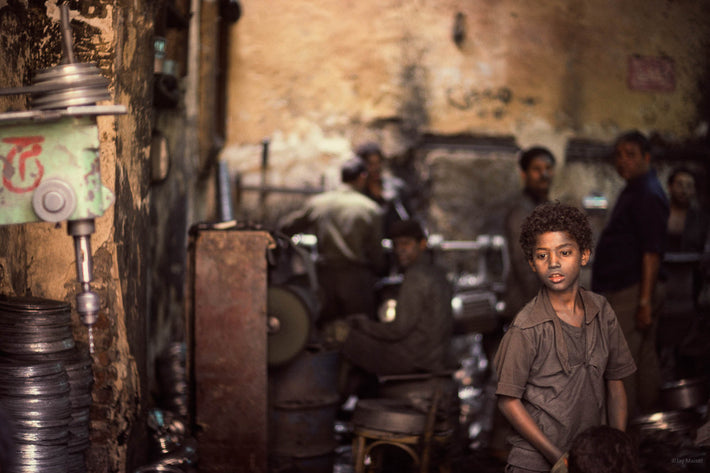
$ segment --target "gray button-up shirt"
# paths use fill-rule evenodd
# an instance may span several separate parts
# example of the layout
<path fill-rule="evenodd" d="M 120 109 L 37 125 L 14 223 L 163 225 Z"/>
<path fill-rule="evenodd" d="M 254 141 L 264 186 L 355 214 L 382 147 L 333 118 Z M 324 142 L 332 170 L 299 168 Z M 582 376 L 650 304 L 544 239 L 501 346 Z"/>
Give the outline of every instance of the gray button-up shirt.
<path fill-rule="evenodd" d="M 498 379 L 496 394 L 519 398 L 528 412 L 541 430 L 560 450 L 566 451 L 575 435 L 588 427 L 606 422 L 606 380 L 622 379 L 633 373 L 636 367 L 614 313 L 606 298 L 580 288 L 585 313 L 583 326 L 584 356 L 580 363 L 571 363 L 560 320 L 551 306 L 545 287 L 520 312 L 503 338 L 494 360 Z M 532 445 L 516 433 L 509 439 L 513 446 L 508 459 L 509 464 L 533 470 L 549 471 L 551 465 Z"/>

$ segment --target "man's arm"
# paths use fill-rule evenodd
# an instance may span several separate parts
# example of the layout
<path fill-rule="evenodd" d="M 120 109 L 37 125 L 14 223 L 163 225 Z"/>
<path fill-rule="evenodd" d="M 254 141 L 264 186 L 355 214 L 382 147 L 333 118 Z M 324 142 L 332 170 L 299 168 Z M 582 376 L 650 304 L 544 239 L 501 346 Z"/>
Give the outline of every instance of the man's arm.
<path fill-rule="evenodd" d="M 503 414 L 520 435 L 533 445 L 553 466 L 563 454 L 545 435 L 537 425 L 522 404 L 520 399 L 508 396 L 499 395 L 498 406 Z"/>
<path fill-rule="evenodd" d="M 623 431 L 626 431 L 627 415 L 627 399 L 625 389 L 622 380 L 607 380 L 607 409 L 608 425 Z"/>
<path fill-rule="evenodd" d="M 529 273 L 533 273 L 527 258 L 520 247 L 519 241 L 521 233 L 521 226 L 527 215 L 527 212 L 520 208 L 514 208 L 506 217 L 505 228 L 509 254 L 510 258 L 511 269 L 516 275 L 523 276 Z"/>
<path fill-rule="evenodd" d="M 636 322 L 637 328 L 643 330 L 649 327 L 652 322 L 652 317 L 653 295 L 658 276 L 660 264 L 660 254 L 647 252 L 642 255 L 642 269 L 640 286 L 639 303 L 636 315 Z"/>
<path fill-rule="evenodd" d="M 299 233 L 303 233 L 309 230 L 311 225 L 310 216 L 310 208 L 304 206 L 304 208 L 293 211 L 280 220 L 278 227 L 282 232 L 290 236 Z"/>

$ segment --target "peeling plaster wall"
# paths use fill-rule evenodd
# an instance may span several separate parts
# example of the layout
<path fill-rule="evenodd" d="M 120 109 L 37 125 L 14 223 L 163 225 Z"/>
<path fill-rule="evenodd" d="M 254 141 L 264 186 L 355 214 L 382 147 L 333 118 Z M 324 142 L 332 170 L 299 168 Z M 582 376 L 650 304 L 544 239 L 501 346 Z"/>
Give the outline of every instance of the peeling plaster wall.
<path fill-rule="evenodd" d="M 232 29 L 230 58 L 227 145 L 221 155 L 246 184 L 260 184 L 260 140 L 271 137 L 268 179 L 271 185 L 316 186 L 325 174 L 327 187 L 337 184 L 337 165 L 348 155 L 352 146 L 370 137 L 381 141 L 387 154 L 397 159 L 425 133 L 442 135 L 513 136 L 521 148 L 539 143 L 548 146 L 563 163 L 567 141 L 575 136 L 604 141 L 631 127 L 680 141 L 694 138 L 708 120 L 704 84 L 708 79 L 710 14 L 705 1 L 632 0 L 624 1 L 544 0 L 532 3 L 513 0 L 462 1 L 458 0 L 383 1 L 317 0 L 306 2 L 244 0 L 242 20 Z M 628 88 L 628 61 L 634 55 L 672 59 L 676 86 L 672 92 L 646 92 Z M 245 218 L 262 218 L 264 213 L 252 191 L 245 194 L 240 211 Z M 272 194 L 269 201 L 267 220 L 295 202 Z M 456 13 L 464 17 L 465 38 L 458 46 L 451 37 Z"/>

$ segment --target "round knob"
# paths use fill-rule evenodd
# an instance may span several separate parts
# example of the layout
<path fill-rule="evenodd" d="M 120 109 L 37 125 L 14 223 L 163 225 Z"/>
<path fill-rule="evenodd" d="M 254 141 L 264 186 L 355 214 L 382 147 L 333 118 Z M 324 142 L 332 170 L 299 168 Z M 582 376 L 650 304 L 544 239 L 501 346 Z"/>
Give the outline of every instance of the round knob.
<path fill-rule="evenodd" d="M 52 191 L 46 193 L 43 197 L 43 207 L 48 211 L 54 214 L 62 211 L 66 204 L 66 201 L 63 195 L 60 192 Z"/>
<path fill-rule="evenodd" d="M 38 187 L 35 191 L 32 197 L 32 202 L 33 208 L 38 217 L 42 220 L 50 222 L 58 222 L 67 219 L 74 211 L 76 207 L 76 198 L 73 188 L 65 182 L 59 179 L 45 179 Z"/>

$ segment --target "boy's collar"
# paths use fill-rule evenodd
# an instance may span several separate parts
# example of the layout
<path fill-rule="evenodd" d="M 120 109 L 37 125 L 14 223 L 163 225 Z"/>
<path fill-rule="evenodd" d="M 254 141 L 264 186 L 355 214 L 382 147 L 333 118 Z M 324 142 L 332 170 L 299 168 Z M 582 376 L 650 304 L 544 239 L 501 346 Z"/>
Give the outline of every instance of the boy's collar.
<path fill-rule="evenodd" d="M 546 287 L 542 287 L 535 298 L 523 309 L 514 322 L 516 326 L 522 329 L 530 328 L 543 323 L 552 323 L 555 328 L 554 346 L 564 372 L 568 374 L 572 371 L 572 367 L 569 361 L 569 353 L 563 337 L 560 335 L 561 327 L 561 320 L 557 317 L 548 297 L 548 291 Z M 580 287 L 578 291 L 581 297 L 585 312 L 585 328 L 599 313 L 601 309 L 591 296 L 589 292 Z M 589 343 L 593 346 L 594 341 L 594 331 L 592 331 Z M 585 361 L 588 356 L 587 350 L 585 345 Z"/>
<path fill-rule="evenodd" d="M 521 311 L 514 323 L 521 328 L 529 328 L 544 322 L 551 321 L 556 317 L 555 312 L 549 300 L 548 292 L 547 288 L 543 286 L 534 299 L 527 304 Z M 579 291 L 583 304 L 585 312 L 585 324 L 589 323 L 600 313 L 600 307 L 584 288 L 580 287 Z"/>

